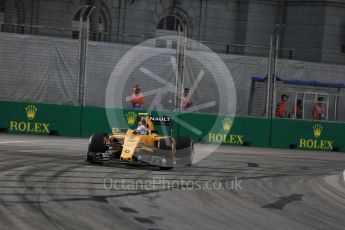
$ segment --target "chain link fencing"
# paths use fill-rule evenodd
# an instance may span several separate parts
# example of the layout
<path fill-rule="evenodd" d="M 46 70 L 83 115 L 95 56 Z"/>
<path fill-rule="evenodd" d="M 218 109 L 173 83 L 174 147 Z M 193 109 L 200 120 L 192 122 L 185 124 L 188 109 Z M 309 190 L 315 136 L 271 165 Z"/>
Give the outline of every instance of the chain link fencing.
<path fill-rule="evenodd" d="M 176 68 L 179 68 L 179 78 L 183 78 L 181 84 L 177 87 L 179 96 L 184 88 L 195 89 L 191 98 L 195 107 L 191 111 L 198 113 L 227 113 L 228 109 L 221 105 L 220 100 L 223 94 L 230 94 L 223 85 L 217 82 L 217 73 L 221 68 L 218 64 L 212 63 L 212 58 L 214 54 L 203 42 L 189 40 L 185 48 L 184 54 L 179 56 L 183 59 L 181 67 L 176 67 L 178 60 L 178 37 L 174 36 L 167 37 L 152 38 L 136 46 L 138 53 L 137 61 L 124 62 L 120 63 L 130 70 L 126 82 L 123 86 L 113 85 L 114 90 L 123 92 L 121 98 L 123 107 L 130 108 L 130 102 L 125 98 L 133 92 L 133 87 L 137 84 L 141 85 L 142 91 L 146 95 L 144 108 L 151 108 L 156 105 L 154 101 L 156 95 L 151 93 L 170 84 L 176 87 Z M 115 67 L 127 52 L 134 48 L 135 46 L 127 44 L 110 43 L 90 41 L 87 48 L 86 72 L 85 85 L 85 99 L 84 104 L 88 106 L 104 106 L 105 102 L 105 91 L 110 77 Z M 250 76 L 266 73 L 268 59 L 264 58 L 218 53 L 219 60 L 228 68 L 235 85 L 237 101 L 237 114 L 245 116 L 248 115 L 248 108 L 250 80 Z M 176 109 L 175 101 L 176 95 L 173 89 L 167 89 L 166 93 L 160 102 L 160 109 L 171 111 Z M 258 47 L 258 49 L 264 49 L 268 52 L 269 48 Z"/>
<path fill-rule="evenodd" d="M 195 107 L 191 112 L 202 113 L 228 113 L 228 108 L 221 108 L 220 98 L 224 95 L 232 94 L 226 88 L 218 85 L 214 74 L 219 70 L 217 65 L 212 64 L 210 58 L 204 58 L 203 54 L 211 51 L 203 49 L 201 44 L 211 47 L 230 72 L 236 91 L 236 114 L 242 116 L 267 117 L 266 109 L 268 100 L 267 76 L 277 76 L 275 88 L 270 89 L 274 95 L 270 105 L 275 108 L 283 93 L 289 96 L 288 105 L 289 118 L 295 118 L 293 108 L 299 98 L 303 101 L 303 119 L 311 119 L 311 114 L 318 97 L 324 97 L 325 119 L 329 121 L 345 122 L 345 95 L 343 83 L 345 83 L 345 66 L 340 65 L 292 60 L 293 55 L 285 56 L 286 50 L 280 50 L 284 55 L 274 57 L 269 55 L 272 47 L 247 46 L 206 41 L 196 41 L 186 44 L 182 55 L 178 51 L 179 45 L 177 39 L 151 38 L 144 35 L 114 34 L 104 33 L 102 38 L 90 40 L 94 35 L 88 31 L 75 31 L 75 29 L 40 27 L 32 27 L 14 24 L 15 25 L 2 25 L 2 31 L 0 35 L 0 96 L 0 100 L 40 102 L 47 103 L 104 107 L 106 98 L 106 89 L 115 67 L 125 55 L 129 51 L 142 41 L 153 39 L 138 48 L 143 51 L 136 58 L 139 62 L 127 61 L 123 66 L 129 68 L 127 80 L 121 87 L 117 85 L 111 86 L 117 91 L 121 91 L 121 104 L 123 108 L 129 108 L 128 95 L 133 92 L 133 87 L 137 84 L 141 85 L 142 91 L 147 93 L 144 110 L 156 105 L 154 93 L 168 83 L 176 86 L 176 68 L 179 68 L 179 77 L 184 77 L 177 92 L 180 96 L 183 87 L 195 89 L 191 98 Z M 161 109 L 171 111 L 176 109 L 176 90 L 169 89 L 161 99 L 157 109 Z M 273 63 L 276 67 L 274 73 L 269 73 L 269 68 Z M 117 38 L 117 42 L 107 42 L 108 38 Z M 202 69 L 204 73 L 202 79 L 197 79 Z M 253 57 L 249 53 L 243 54 L 243 50 L 251 50 Z M 87 34 L 83 38 L 82 33 Z"/>
<path fill-rule="evenodd" d="M 0 100 L 42 102 L 48 103 L 77 105 L 77 94 L 79 82 L 79 42 L 68 38 L 14 33 L 6 32 L 0 32 L 0 39 Z M 66 29 L 52 28 L 44 28 L 45 31 L 50 30 L 56 33 L 62 33 L 67 31 Z M 18 27 L 17 25 L 7 26 L 9 28 L 14 28 Z M 23 30 L 31 30 L 23 25 L 22 25 Z"/>

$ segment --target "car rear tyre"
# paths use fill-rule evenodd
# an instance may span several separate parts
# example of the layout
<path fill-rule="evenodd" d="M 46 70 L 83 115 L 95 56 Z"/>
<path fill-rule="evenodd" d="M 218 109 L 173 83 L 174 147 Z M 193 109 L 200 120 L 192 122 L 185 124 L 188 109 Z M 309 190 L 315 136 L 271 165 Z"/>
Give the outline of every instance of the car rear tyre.
<path fill-rule="evenodd" d="M 158 144 L 158 146 L 160 153 L 161 154 L 165 156 L 166 163 L 165 166 L 160 166 L 160 169 L 163 170 L 171 170 L 174 166 L 175 162 L 174 149 L 174 140 L 171 138 L 167 138 L 165 139 L 161 139 Z"/>
<path fill-rule="evenodd" d="M 194 154 L 194 146 L 193 139 L 189 137 L 180 137 L 177 139 L 176 150 L 176 156 L 179 160 L 178 159 L 178 164 L 181 165 L 191 166 L 193 162 Z"/>

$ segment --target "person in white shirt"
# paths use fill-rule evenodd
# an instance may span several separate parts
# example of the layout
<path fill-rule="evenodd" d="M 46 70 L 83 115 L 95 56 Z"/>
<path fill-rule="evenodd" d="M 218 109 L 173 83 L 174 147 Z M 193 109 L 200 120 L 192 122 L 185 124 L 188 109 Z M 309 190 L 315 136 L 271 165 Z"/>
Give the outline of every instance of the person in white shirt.
<path fill-rule="evenodd" d="M 188 99 L 189 89 L 190 88 L 185 88 L 183 93 L 181 97 L 181 102 L 182 110 L 186 110 L 191 107 L 192 107 L 193 103 L 189 97 Z"/>

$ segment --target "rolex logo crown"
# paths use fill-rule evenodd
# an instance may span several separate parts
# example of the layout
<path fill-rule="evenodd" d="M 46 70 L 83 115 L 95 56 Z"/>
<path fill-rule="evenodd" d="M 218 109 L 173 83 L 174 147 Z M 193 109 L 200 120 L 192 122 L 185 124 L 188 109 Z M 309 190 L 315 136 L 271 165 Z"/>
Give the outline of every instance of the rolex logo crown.
<path fill-rule="evenodd" d="M 224 118 L 222 122 L 223 124 L 223 128 L 225 132 L 229 132 L 231 128 L 232 124 L 232 120 L 229 118 L 225 118 L 225 120 Z"/>
<path fill-rule="evenodd" d="M 129 127 L 130 126 L 134 125 L 136 121 L 137 115 L 133 112 L 129 112 L 126 116 Z"/>
<path fill-rule="evenodd" d="M 314 136 L 315 138 L 319 138 L 321 135 L 323 127 L 319 124 L 317 124 L 313 126 L 313 130 Z"/>
<path fill-rule="evenodd" d="M 37 108 L 33 105 L 28 105 L 25 109 L 27 114 L 27 118 L 30 120 L 33 120 L 35 117 L 37 110 Z"/>

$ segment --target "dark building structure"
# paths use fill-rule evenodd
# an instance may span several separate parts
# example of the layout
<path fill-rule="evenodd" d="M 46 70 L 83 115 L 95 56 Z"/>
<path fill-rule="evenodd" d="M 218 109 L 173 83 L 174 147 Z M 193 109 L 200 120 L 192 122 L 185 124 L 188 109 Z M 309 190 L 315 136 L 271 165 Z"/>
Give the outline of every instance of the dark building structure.
<path fill-rule="evenodd" d="M 91 40 L 111 42 L 131 43 L 135 44 L 151 37 L 176 34 L 178 27 L 187 32 L 188 37 L 203 42 L 217 52 L 256 56 L 268 56 L 268 49 L 270 42 L 270 36 L 274 31 L 280 34 L 280 58 L 340 64 L 345 64 L 345 0 L 322 0 L 318 1 L 306 0 L 301 1 L 289 0 L 133 0 L 0 0 L 0 15 L 1 31 L 9 32 L 78 38 L 80 26 L 80 16 L 85 5 L 96 6 L 91 15 L 89 26 Z M 51 28 L 64 28 L 64 30 L 55 30 Z"/>

